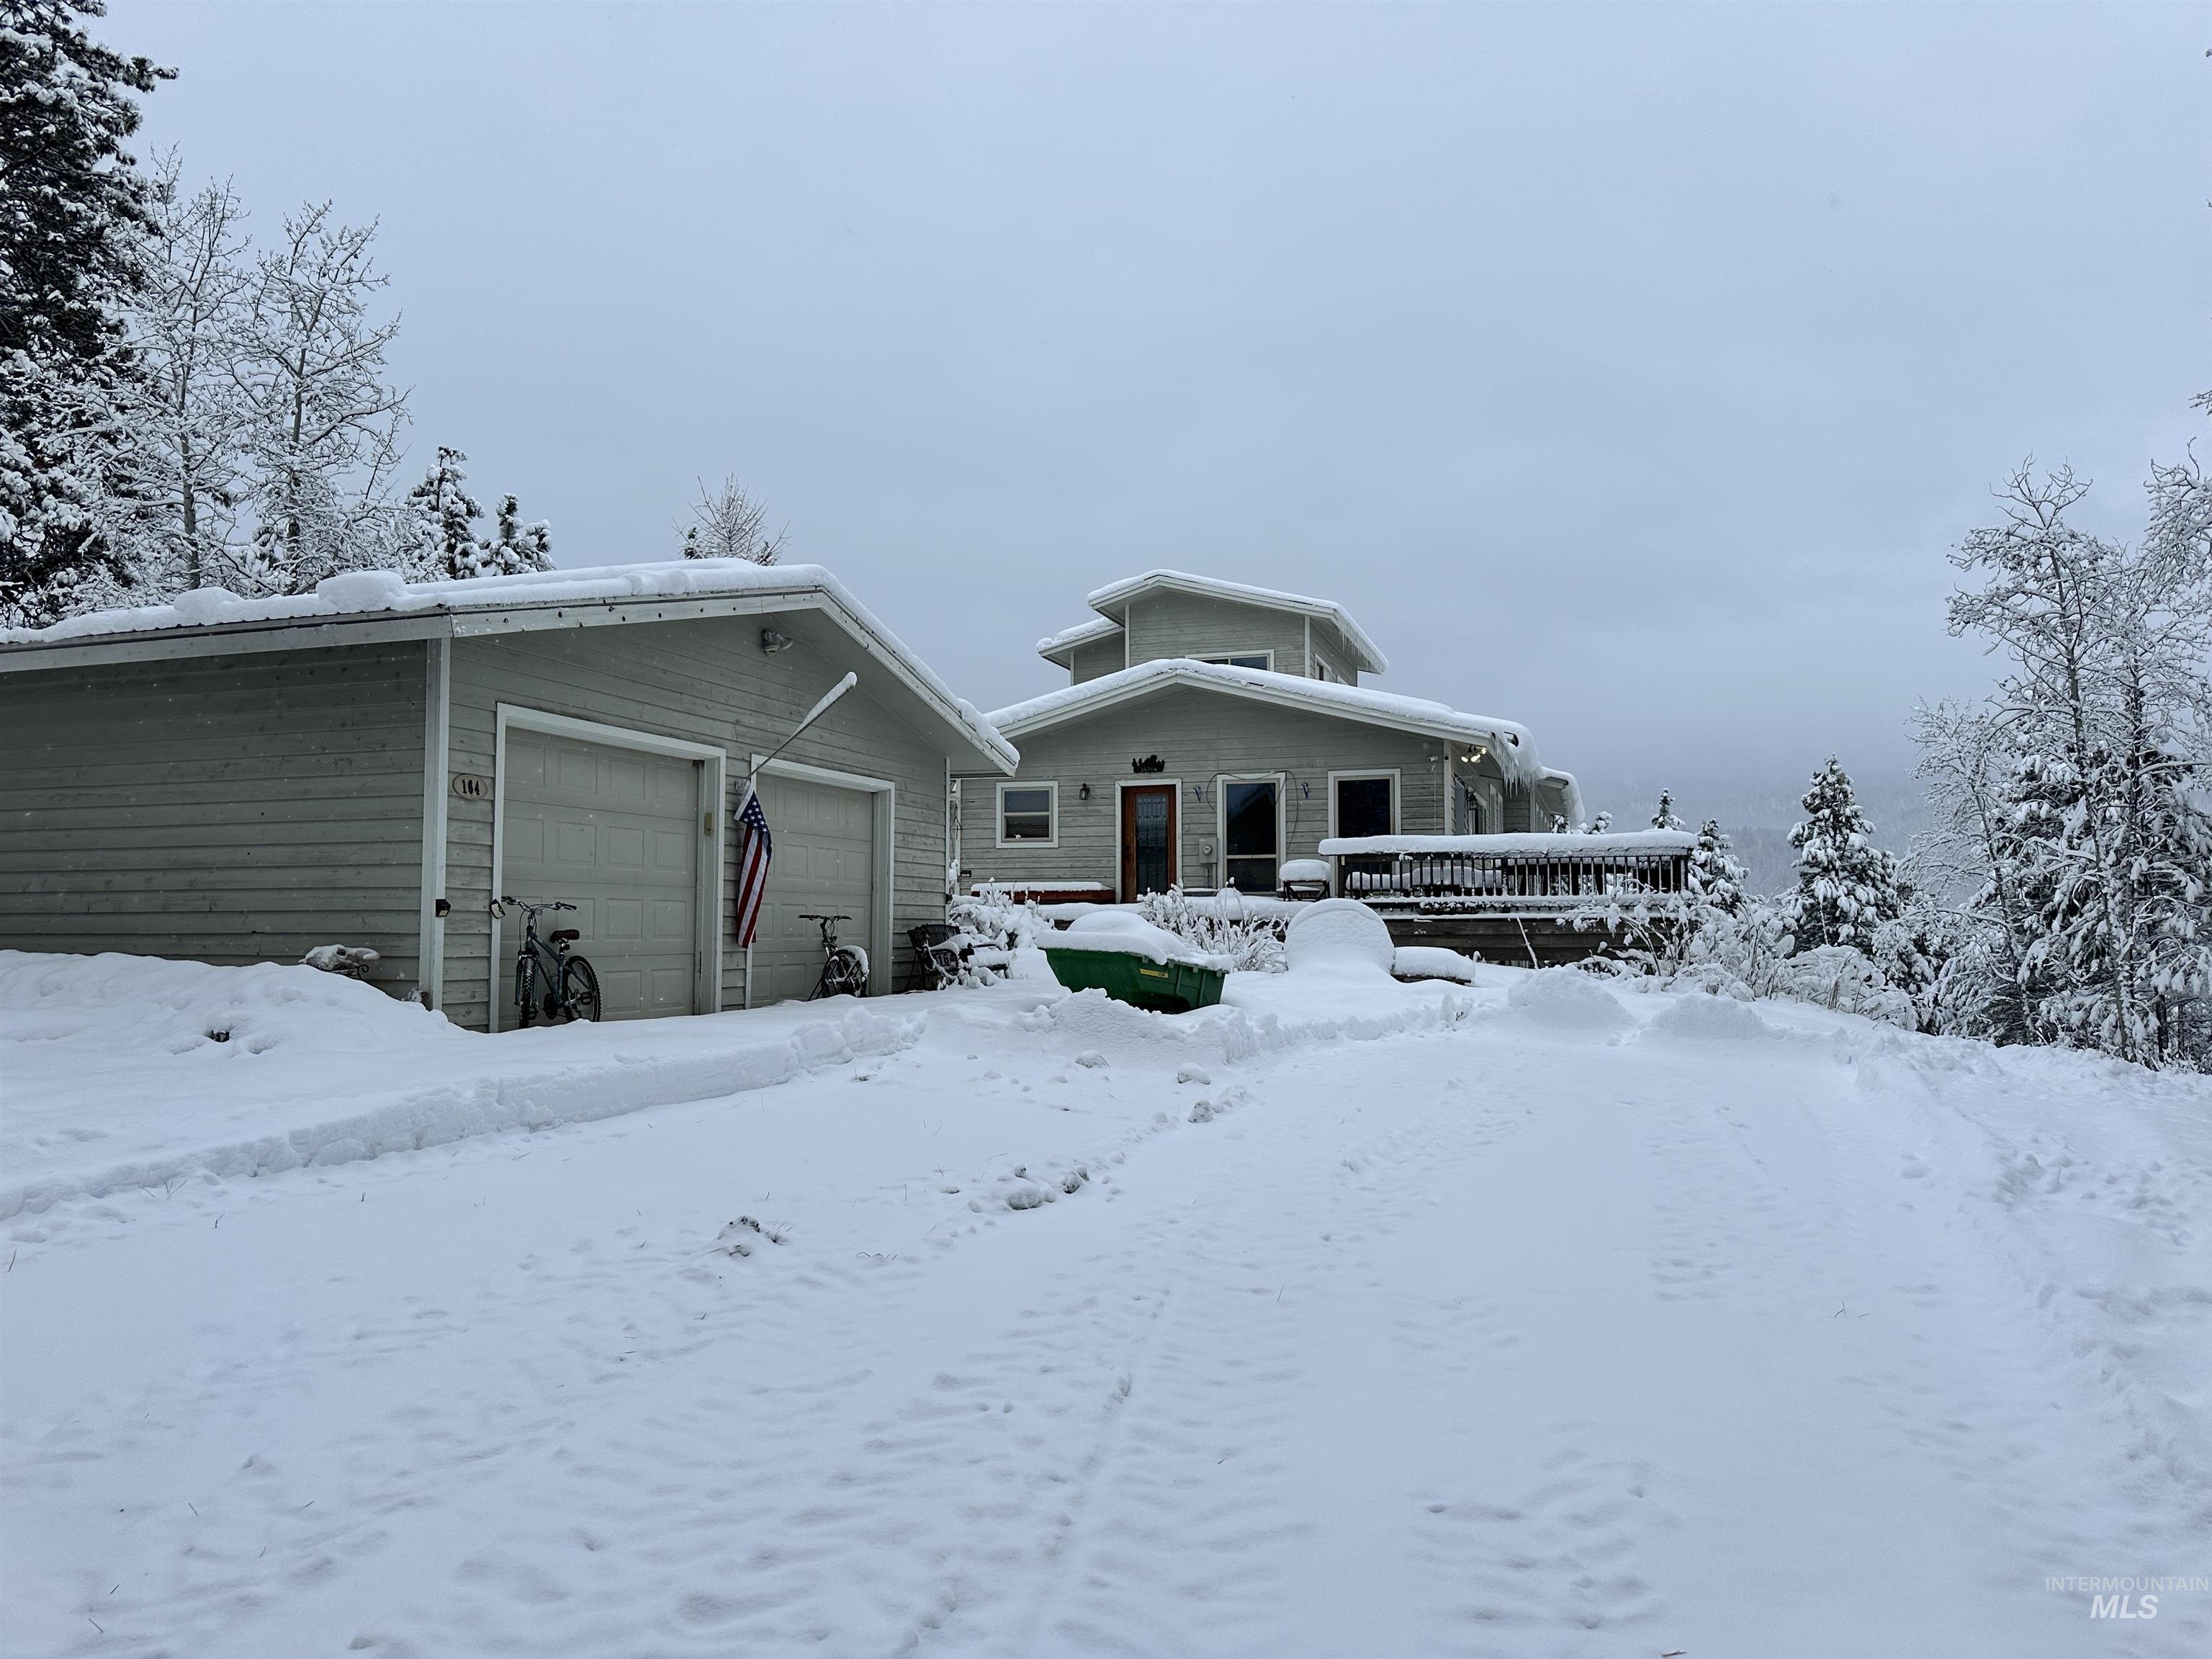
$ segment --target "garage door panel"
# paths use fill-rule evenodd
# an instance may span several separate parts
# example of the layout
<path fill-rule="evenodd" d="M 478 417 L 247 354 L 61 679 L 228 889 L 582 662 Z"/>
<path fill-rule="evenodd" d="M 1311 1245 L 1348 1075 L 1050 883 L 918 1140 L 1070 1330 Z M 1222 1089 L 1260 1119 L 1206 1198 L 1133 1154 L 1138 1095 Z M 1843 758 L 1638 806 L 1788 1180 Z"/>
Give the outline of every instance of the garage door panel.
<path fill-rule="evenodd" d="M 762 780 L 761 796 L 776 848 L 751 960 L 750 1001 L 757 1006 L 808 995 L 817 981 L 823 955 L 817 924 L 804 919 L 804 913 L 845 914 L 853 919 L 838 926 L 839 943 L 866 948 L 874 903 L 874 799 L 866 792 L 771 773 Z"/>
<path fill-rule="evenodd" d="M 696 924 L 700 856 L 697 767 L 690 762 L 550 735 L 510 729 L 501 784 L 503 802 L 502 885 L 506 891 L 536 902 L 558 899 L 578 905 L 575 913 L 543 918 L 541 925 L 577 927 L 579 952 L 589 957 L 599 976 L 607 1018 L 692 1012 L 696 980 Z M 501 961 L 509 963 L 521 929 L 519 917 L 502 929 Z"/>

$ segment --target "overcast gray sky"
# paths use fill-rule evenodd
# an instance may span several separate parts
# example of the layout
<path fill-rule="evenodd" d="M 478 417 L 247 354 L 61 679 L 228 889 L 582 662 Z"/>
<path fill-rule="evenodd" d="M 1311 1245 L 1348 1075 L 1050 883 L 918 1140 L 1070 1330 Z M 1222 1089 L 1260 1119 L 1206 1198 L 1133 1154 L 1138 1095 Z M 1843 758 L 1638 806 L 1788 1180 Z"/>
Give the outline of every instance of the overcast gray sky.
<path fill-rule="evenodd" d="M 381 224 L 420 459 L 439 442 L 467 449 L 480 495 L 514 489 L 571 565 L 665 556 L 695 478 L 734 472 L 791 526 L 790 556 L 829 564 L 959 690 L 988 708 L 1061 684 L 1031 642 L 1085 616 L 1084 592 L 1145 567 L 1173 566 L 1341 599 L 1393 659 L 1382 686 L 1522 720 L 1601 798 L 1651 780 L 1788 786 L 1832 750 L 1870 777 L 1903 771 L 1912 700 L 1974 686 L 1983 665 L 1942 632 L 1947 550 L 1989 512 L 1989 483 L 2029 452 L 2095 476 L 2103 528 L 2133 533 L 2147 463 L 2192 434 L 2186 399 L 2209 385 L 2211 24 L 2204 7 L 1078 7 L 220 5 L 119 3 L 99 33 L 181 70 L 149 100 L 142 149 L 179 145 L 190 175 L 230 174 L 264 227 L 310 195 Z"/>

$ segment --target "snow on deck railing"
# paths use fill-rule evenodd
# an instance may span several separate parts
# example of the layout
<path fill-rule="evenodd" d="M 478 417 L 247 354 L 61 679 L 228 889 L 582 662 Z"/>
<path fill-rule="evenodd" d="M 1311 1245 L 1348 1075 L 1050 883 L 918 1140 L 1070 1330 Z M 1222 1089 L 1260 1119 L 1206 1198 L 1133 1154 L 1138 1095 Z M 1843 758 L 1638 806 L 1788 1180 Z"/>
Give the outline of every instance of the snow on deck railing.
<path fill-rule="evenodd" d="M 1322 842 L 1319 851 L 1334 863 L 1335 892 L 1375 903 L 1407 902 L 1474 908 L 1552 909 L 1685 891 L 1693 837 L 1686 832 L 1652 830 L 1595 836 L 1530 834 L 1450 836 L 1428 836 L 1333 838 Z"/>

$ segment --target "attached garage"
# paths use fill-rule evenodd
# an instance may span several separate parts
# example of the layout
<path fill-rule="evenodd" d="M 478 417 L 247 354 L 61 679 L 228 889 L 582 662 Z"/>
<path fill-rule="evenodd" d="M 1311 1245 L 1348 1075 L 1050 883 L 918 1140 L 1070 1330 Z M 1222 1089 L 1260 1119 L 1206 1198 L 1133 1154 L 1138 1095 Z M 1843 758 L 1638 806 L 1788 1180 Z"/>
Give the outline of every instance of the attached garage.
<path fill-rule="evenodd" d="M 723 757 L 720 752 L 594 723 L 506 711 L 501 725 L 498 893 L 535 903 L 559 901 L 576 905 L 574 914 L 542 916 L 540 927 L 574 927 L 581 935 L 574 948 L 590 960 L 599 978 L 606 1019 L 692 1013 L 717 1006 L 703 942 L 713 939 L 714 855 Z M 495 961 L 513 961 L 523 934 L 524 917 L 511 911 L 496 922 Z M 514 1013 L 502 998 L 494 1004 L 495 1024 L 507 1024 Z"/>
<path fill-rule="evenodd" d="M 772 764 L 759 784 L 763 805 L 773 829 L 776 859 L 747 974 L 755 1006 L 809 995 L 817 983 L 824 957 L 819 925 L 808 915 L 842 915 L 849 919 L 837 924 L 837 941 L 866 950 L 872 963 L 890 957 L 888 914 L 878 902 L 886 892 L 889 870 L 879 871 L 884 830 L 893 821 L 894 791 L 889 782 Z"/>
<path fill-rule="evenodd" d="M 945 916 L 951 775 L 1012 769 L 1013 749 L 819 568 L 698 561 L 418 585 L 383 571 L 331 577 L 313 593 L 253 601 L 204 588 L 173 605 L 91 615 L 0 639 L 0 946 L 61 951 L 120 951 L 228 963 L 293 962 L 318 944 L 364 945 L 380 953 L 371 981 L 479 1030 L 512 1026 L 513 961 L 522 918 L 494 914 L 500 895 L 579 906 L 540 925 L 578 927 L 610 1018 L 633 1018 L 763 1006 L 811 990 L 822 960 L 813 913 L 844 914 L 840 942 L 866 949 L 876 994 L 903 981 L 908 930 Z M 748 951 L 733 939 L 738 796 L 750 770 L 788 738 L 800 717 L 848 672 L 858 684 L 766 768 L 762 791 L 775 845 L 759 937 Z"/>

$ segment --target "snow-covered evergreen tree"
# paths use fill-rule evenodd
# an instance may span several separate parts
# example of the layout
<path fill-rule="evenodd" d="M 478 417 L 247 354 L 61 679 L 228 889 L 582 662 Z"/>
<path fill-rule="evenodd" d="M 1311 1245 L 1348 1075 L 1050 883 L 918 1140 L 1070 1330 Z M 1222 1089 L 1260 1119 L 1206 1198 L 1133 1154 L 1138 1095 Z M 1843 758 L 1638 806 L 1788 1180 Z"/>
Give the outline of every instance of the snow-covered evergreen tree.
<path fill-rule="evenodd" d="M 465 453 L 440 445 L 430 469 L 404 499 L 408 525 L 404 568 L 417 580 L 459 580 L 480 574 L 477 528 L 483 509 L 466 492 Z"/>
<path fill-rule="evenodd" d="M 134 411 L 146 458 L 146 472 L 161 515 L 148 566 L 139 574 L 151 598 L 213 583 L 234 584 L 241 536 L 237 508 L 248 492 L 246 410 L 238 374 L 252 283 L 243 228 L 244 210 L 227 182 L 185 193 L 173 152 L 155 170 L 151 225 L 145 242 L 144 281 L 131 313 L 132 337 L 143 370 L 143 395 Z"/>
<path fill-rule="evenodd" d="M 1741 911 L 1747 898 L 1745 867 L 1733 856 L 1730 840 L 1722 830 L 1716 819 L 1705 820 L 1688 858 L 1688 890 L 1695 904 L 1732 916 Z"/>
<path fill-rule="evenodd" d="M 1858 805 L 1850 778 L 1832 757 L 1816 772 L 1801 804 L 1808 817 L 1790 831 L 1790 842 L 1797 854 L 1798 884 L 1789 902 L 1792 933 L 1800 951 L 1832 945 L 1869 950 L 1878 926 L 1899 915 L 1903 903 L 1896 859 L 1872 844 L 1873 827 Z"/>
<path fill-rule="evenodd" d="M 1603 835 L 1610 833 L 1612 825 L 1612 813 L 1608 811 L 1600 811 L 1582 832 L 1589 835 Z"/>
<path fill-rule="evenodd" d="M 733 477 L 726 477 L 718 489 L 710 489 L 701 479 L 699 500 L 692 506 L 693 521 L 684 529 L 679 550 L 686 559 L 738 559 L 769 566 L 777 562 L 787 533 L 781 529 L 772 535 L 765 531 L 766 507 L 750 498 Z"/>
<path fill-rule="evenodd" d="M 389 280 L 374 270 L 371 250 L 375 228 L 340 225 L 327 203 L 306 207 L 286 221 L 278 245 L 258 259 L 240 363 L 253 465 L 253 564 L 243 573 L 251 590 L 276 592 L 303 592 L 332 572 L 372 565 L 391 557 L 396 512 L 388 495 L 407 394 L 384 381 L 385 356 L 398 323 L 373 321 L 374 299 Z"/>
<path fill-rule="evenodd" d="M 550 525 L 544 521 L 520 524 L 517 497 L 511 493 L 502 497 L 496 516 L 495 535 L 483 547 L 487 574 L 521 574 L 552 568 Z"/>
<path fill-rule="evenodd" d="M 1670 830 L 1682 830 L 1687 828 L 1686 823 L 1675 812 L 1671 791 L 1663 787 L 1651 822 L 1653 829 Z"/>
<path fill-rule="evenodd" d="M 105 15 L 102 0 L 0 0 L 0 616 L 34 626 L 105 599 L 127 581 L 144 525 L 144 486 L 126 408 L 136 392 L 137 366 L 128 343 L 125 312 L 141 280 L 137 244 L 147 223 L 147 184 L 123 145 L 141 119 L 135 99 L 173 72 L 94 44 L 77 20 Z"/>
<path fill-rule="evenodd" d="M 552 568 L 550 526 L 543 522 L 521 524 L 517 499 L 512 493 L 501 497 L 493 533 L 487 538 L 477 532 L 483 509 L 466 491 L 465 453 L 441 446 L 429 471 L 405 499 L 406 547 L 403 567 L 416 580 L 454 580 L 482 576 L 514 574 Z"/>

